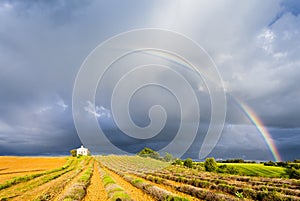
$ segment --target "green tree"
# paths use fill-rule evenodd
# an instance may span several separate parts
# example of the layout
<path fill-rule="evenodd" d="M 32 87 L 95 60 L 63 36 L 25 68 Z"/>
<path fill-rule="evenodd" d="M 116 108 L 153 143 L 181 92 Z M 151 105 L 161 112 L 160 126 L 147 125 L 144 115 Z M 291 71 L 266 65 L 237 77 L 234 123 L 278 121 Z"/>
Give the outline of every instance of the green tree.
<path fill-rule="evenodd" d="M 210 172 L 215 171 L 218 169 L 218 166 L 214 158 L 207 158 L 204 163 L 205 170 Z"/>
<path fill-rule="evenodd" d="M 156 159 L 160 159 L 160 154 L 157 152 L 151 149 L 146 147 L 147 148 L 145 148 L 138 153 L 136 154 L 142 157 L 150 157 Z"/>
<path fill-rule="evenodd" d="M 189 167 L 187 168 L 192 168 L 193 166 L 193 162 L 191 158 L 186 158 L 188 159 L 184 160 L 184 166 Z"/>
<path fill-rule="evenodd" d="M 264 165 L 267 166 L 276 166 L 276 163 L 272 161 L 268 161 L 270 162 L 265 162 Z"/>
<path fill-rule="evenodd" d="M 300 159 L 296 159 L 295 158 L 294 163 L 300 163 Z"/>
<path fill-rule="evenodd" d="M 71 156 L 76 157 L 77 155 L 77 151 L 78 150 L 74 149 L 70 151 Z"/>
<path fill-rule="evenodd" d="M 164 158 L 165 161 L 168 162 L 172 161 L 173 157 L 172 154 L 166 152 Z"/>

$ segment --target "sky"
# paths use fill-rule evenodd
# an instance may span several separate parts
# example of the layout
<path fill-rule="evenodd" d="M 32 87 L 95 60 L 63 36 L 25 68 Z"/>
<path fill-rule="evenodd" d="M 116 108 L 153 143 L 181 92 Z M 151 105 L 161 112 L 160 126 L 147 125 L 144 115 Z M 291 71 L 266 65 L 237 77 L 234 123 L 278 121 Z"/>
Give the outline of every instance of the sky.
<path fill-rule="evenodd" d="M 89 147 L 77 133 L 73 118 L 72 97 L 76 77 L 85 59 L 97 46 L 115 35 L 135 29 L 153 28 L 167 30 L 182 34 L 199 44 L 213 60 L 222 79 L 226 96 L 226 118 L 221 136 L 210 155 L 218 159 L 241 158 L 248 160 L 275 160 L 269 146 L 261 133 L 239 105 L 246 104 L 259 118 L 270 135 L 271 139 L 283 160 L 293 160 L 300 157 L 300 2 L 296 0 L 252 0 L 247 1 L 229 0 L 200 1 L 194 0 L 166 0 L 98 1 L 94 0 L 78 1 L 57 0 L 51 1 L 38 1 L 0 0 L 0 155 L 62 155 L 69 154 L 69 150 L 79 147 L 82 143 Z M 179 125 L 180 106 L 172 94 L 164 89 L 154 86 L 137 91 L 129 106 L 131 118 L 138 126 L 144 127 L 149 124 L 148 110 L 153 105 L 163 105 L 168 117 L 159 135 L 149 139 L 136 139 L 121 132 L 113 118 L 109 95 L 114 81 L 122 76 L 117 64 L 99 84 L 95 103 L 86 99 L 82 104 L 82 115 L 88 122 L 90 118 L 96 118 L 109 140 L 120 149 L 129 153 L 135 153 L 146 145 L 158 151 L 175 138 L 174 134 L 179 129 Z M 197 158 L 208 128 L 211 113 L 210 100 L 203 87 L 197 87 L 202 80 L 193 74 L 182 70 L 170 61 L 164 61 L 193 82 L 196 95 L 199 100 L 201 122 L 197 134 L 188 149 L 181 157 Z M 165 80 L 176 83 L 163 70 L 155 73 L 140 72 L 135 76 L 142 79 L 153 78 L 158 82 Z M 91 148 L 94 153 L 110 153 L 100 144 Z M 195 114 L 195 110 L 188 108 L 187 116 Z M 190 137 L 187 131 L 186 138 Z M 95 132 L 92 128 L 91 135 Z"/>

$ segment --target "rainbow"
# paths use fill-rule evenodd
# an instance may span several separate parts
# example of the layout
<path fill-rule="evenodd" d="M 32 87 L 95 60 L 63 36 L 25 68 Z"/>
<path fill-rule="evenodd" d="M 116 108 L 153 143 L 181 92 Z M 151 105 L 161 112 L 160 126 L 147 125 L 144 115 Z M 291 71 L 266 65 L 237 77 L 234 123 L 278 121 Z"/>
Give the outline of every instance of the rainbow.
<path fill-rule="evenodd" d="M 260 119 L 251 108 L 240 100 L 234 97 L 233 98 L 238 104 L 247 116 L 256 127 L 259 132 L 260 132 L 269 148 L 273 156 L 275 161 L 277 162 L 282 160 L 278 150 L 270 134 L 263 124 L 261 120 Z"/>
<path fill-rule="evenodd" d="M 227 93 L 228 96 L 229 94 L 232 98 L 246 115 L 249 119 L 255 126 L 260 134 L 261 134 L 270 150 L 273 156 L 275 161 L 282 161 L 281 157 L 277 148 L 270 134 L 266 128 L 265 127 L 263 123 L 253 110 L 245 103 L 243 101 L 236 97 L 231 94 Z M 180 66 L 184 66 L 184 67 L 188 66 L 188 63 L 183 62 L 180 58 L 175 55 L 170 55 L 170 53 L 154 49 L 156 50 L 149 50 L 146 52 L 142 52 L 142 53 L 154 56 L 156 56 L 170 62 L 178 64 Z M 213 79 L 209 78 L 206 74 L 207 78 L 212 81 Z M 197 69 L 193 68 L 194 70 L 198 71 Z M 190 70 L 192 69 L 188 68 L 186 68 Z"/>

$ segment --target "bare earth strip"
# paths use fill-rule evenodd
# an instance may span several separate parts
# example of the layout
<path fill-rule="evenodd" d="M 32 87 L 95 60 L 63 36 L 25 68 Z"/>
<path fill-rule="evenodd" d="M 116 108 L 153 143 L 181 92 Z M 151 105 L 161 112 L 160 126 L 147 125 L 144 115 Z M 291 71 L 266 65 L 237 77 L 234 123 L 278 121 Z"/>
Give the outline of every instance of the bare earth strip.
<path fill-rule="evenodd" d="M 87 189 L 87 193 L 83 201 L 108 201 L 106 192 L 103 184 L 100 178 L 100 173 L 99 175 L 98 166 L 96 162 L 94 164 L 93 176 L 92 174 L 91 182 L 88 188 Z"/>
<path fill-rule="evenodd" d="M 130 195 L 131 199 L 135 200 L 136 201 L 154 201 L 156 200 L 149 195 L 145 193 L 141 190 L 133 186 L 128 182 L 123 179 L 123 178 L 112 171 L 111 171 L 108 169 L 103 167 L 104 170 L 108 172 L 111 177 L 115 180 L 117 184 L 123 188 L 128 195 Z"/>

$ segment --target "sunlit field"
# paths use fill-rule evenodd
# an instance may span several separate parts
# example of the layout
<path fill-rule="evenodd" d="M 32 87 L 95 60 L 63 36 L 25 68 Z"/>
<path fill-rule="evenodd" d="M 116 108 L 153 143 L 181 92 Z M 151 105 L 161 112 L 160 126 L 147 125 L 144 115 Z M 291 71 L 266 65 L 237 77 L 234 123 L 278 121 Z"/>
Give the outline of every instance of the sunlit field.
<path fill-rule="evenodd" d="M 0 200 L 30 200 L 34 201 L 57 200 L 82 200 L 86 201 L 91 200 L 164 200 L 238 200 L 242 199 L 247 200 L 300 200 L 300 180 L 284 178 L 285 168 L 281 167 L 264 166 L 263 164 L 237 164 L 227 163 L 226 166 L 233 166 L 238 169 L 241 175 L 224 173 L 208 172 L 202 169 L 202 165 L 196 165 L 191 168 L 181 165 L 174 164 L 174 162 L 167 162 L 146 157 L 134 156 L 126 156 L 108 155 L 110 156 L 78 157 L 29 158 L 27 157 L 1 157 L 0 176 Z M 218 163 L 219 167 L 225 163 Z M 246 175 L 257 175 L 255 176 L 244 176 Z"/>
<path fill-rule="evenodd" d="M 246 175 L 252 176 L 271 177 L 280 177 L 285 175 L 285 168 L 281 167 L 265 166 L 262 164 L 248 164 L 240 163 L 236 164 L 224 163 L 229 166 L 233 166 L 237 168 L 240 172 L 245 174 Z M 224 164 L 223 162 L 222 164 Z"/>

